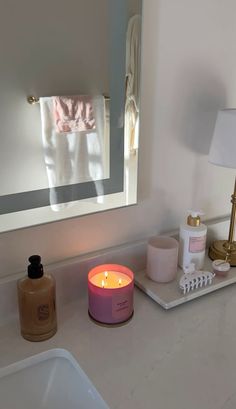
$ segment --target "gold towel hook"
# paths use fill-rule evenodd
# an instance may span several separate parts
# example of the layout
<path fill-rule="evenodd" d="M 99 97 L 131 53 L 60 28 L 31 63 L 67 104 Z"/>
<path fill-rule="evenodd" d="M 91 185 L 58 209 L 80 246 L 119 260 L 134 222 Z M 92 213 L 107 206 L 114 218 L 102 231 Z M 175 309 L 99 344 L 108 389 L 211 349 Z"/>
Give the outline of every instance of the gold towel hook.
<path fill-rule="evenodd" d="M 32 105 L 34 105 L 34 104 L 39 102 L 39 98 L 36 97 L 31 95 L 32 96 L 28 96 L 27 99 L 28 103 Z"/>

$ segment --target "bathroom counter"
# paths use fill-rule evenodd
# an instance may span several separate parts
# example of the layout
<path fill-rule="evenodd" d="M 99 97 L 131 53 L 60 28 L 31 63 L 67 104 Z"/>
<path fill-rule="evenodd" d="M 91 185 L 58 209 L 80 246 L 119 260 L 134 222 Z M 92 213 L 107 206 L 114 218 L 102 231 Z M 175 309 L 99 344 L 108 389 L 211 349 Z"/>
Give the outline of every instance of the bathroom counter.
<path fill-rule="evenodd" d="M 86 292 L 76 301 L 69 303 L 59 311 L 59 326 L 57 334 L 50 340 L 40 343 L 31 343 L 20 337 L 18 319 L 13 320 L 0 328 L 0 367 L 4 366 L 50 348 L 65 348 L 73 354 L 110 407 L 112 409 L 235 409 L 236 403 L 235 377 L 236 371 L 236 287 L 234 285 L 172 310 L 165 311 L 136 288 L 135 293 L 135 313 L 133 319 L 124 326 L 113 328 L 99 326 L 90 320 L 87 313 L 87 297 Z"/>

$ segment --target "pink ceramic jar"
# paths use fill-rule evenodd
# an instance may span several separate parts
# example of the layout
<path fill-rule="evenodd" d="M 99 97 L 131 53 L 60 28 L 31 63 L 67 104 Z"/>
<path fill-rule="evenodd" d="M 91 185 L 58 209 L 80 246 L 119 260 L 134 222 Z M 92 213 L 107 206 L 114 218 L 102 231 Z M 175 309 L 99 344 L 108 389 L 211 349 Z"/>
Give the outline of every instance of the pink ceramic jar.
<path fill-rule="evenodd" d="M 179 245 L 177 240 L 172 237 L 164 236 L 156 236 L 149 239 L 147 249 L 147 264 L 146 273 L 149 278 L 154 281 L 161 283 L 167 283 L 175 279 L 177 273 L 178 255 L 178 251 Z"/>

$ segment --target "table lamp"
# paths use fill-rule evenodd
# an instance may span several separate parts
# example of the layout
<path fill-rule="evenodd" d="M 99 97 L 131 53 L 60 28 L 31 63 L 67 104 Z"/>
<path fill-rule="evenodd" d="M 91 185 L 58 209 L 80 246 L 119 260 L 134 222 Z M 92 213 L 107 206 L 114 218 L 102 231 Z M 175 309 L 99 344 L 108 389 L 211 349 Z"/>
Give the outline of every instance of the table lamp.
<path fill-rule="evenodd" d="M 236 109 L 226 109 L 218 111 L 214 132 L 209 154 L 209 162 L 224 167 L 236 169 Z M 236 266 L 236 243 L 234 240 L 234 231 L 236 208 L 236 180 L 235 178 L 234 192 L 231 197 L 232 208 L 231 213 L 229 233 L 228 240 L 220 240 L 213 242 L 209 250 L 209 257 L 213 260 L 218 259 L 227 260 L 231 266 Z"/>

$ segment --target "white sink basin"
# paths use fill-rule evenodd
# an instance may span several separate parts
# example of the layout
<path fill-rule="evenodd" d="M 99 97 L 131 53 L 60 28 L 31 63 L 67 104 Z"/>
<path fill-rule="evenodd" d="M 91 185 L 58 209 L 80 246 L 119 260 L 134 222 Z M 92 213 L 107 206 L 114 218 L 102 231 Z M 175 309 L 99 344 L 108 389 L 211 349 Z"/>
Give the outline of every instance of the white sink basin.
<path fill-rule="evenodd" d="M 76 361 L 68 351 L 61 349 L 52 349 L 21 361 L 4 368 L 0 369 L 0 409 L 99 409 L 109 409 L 91 382 Z"/>

